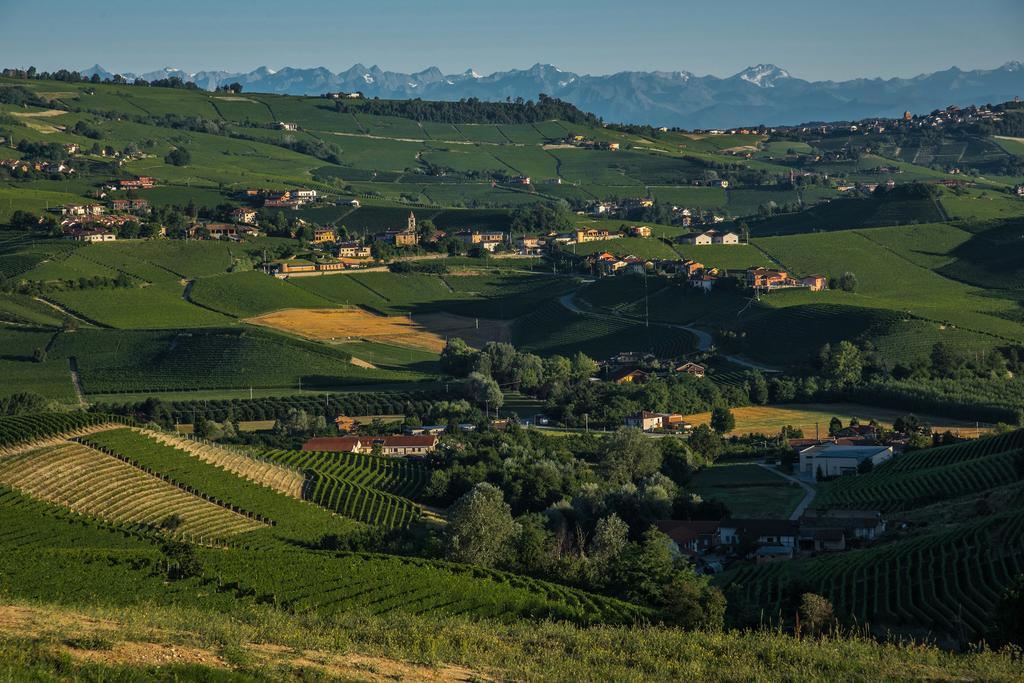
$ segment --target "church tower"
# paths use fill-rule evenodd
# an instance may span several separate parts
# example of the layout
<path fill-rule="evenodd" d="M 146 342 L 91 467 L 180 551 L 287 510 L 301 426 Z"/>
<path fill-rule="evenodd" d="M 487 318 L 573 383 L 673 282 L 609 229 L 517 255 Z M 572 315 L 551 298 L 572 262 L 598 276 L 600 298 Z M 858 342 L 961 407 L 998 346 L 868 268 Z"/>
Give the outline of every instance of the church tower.
<path fill-rule="evenodd" d="M 413 212 L 411 210 L 407 222 L 407 232 L 416 232 L 416 219 Z"/>

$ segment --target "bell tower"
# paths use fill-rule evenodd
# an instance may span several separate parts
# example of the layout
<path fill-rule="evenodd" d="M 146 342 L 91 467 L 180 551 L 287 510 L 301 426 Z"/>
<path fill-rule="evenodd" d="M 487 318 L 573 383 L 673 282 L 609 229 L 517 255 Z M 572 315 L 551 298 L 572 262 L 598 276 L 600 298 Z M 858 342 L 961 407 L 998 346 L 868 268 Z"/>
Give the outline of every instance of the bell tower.
<path fill-rule="evenodd" d="M 414 214 L 411 210 L 409 216 L 407 220 L 407 232 L 416 232 L 416 219 Z"/>

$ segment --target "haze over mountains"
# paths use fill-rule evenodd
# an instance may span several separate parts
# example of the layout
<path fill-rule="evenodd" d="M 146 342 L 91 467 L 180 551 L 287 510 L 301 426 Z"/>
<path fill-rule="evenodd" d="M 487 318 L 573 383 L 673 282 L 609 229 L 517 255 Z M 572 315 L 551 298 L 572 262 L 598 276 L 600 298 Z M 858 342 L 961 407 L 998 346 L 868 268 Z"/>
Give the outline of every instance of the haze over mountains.
<path fill-rule="evenodd" d="M 1002 102 L 1024 94 L 1024 64 L 1014 60 L 997 68 L 966 71 L 954 68 L 909 78 L 861 78 L 844 81 L 805 81 L 772 64 L 758 64 L 727 78 L 700 76 L 684 71 L 629 71 L 606 75 L 581 75 L 539 63 L 527 69 L 480 75 L 471 69 L 459 74 L 445 74 L 435 66 L 409 75 L 357 64 L 337 74 L 323 67 L 270 69 L 264 66 L 244 74 L 221 71 L 185 72 L 171 67 L 144 74 L 121 74 L 127 78 L 155 79 L 176 76 L 209 90 L 236 81 L 250 91 L 298 95 L 317 95 L 331 91 L 359 91 L 368 97 L 402 99 L 455 100 L 472 97 L 491 101 L 520 97 L 533 100 L 542 92 L 568 101 L 609 121 L 698 128 L 714 128 L 747 125 L 780 125 L 819 121 L 851 120 L 874 116 L 900 116 L 904 111 L 925 112 L 952 104 L 963 105 Z M 81 73 L 105 78 L 114 75 L 96 64 Z"/>

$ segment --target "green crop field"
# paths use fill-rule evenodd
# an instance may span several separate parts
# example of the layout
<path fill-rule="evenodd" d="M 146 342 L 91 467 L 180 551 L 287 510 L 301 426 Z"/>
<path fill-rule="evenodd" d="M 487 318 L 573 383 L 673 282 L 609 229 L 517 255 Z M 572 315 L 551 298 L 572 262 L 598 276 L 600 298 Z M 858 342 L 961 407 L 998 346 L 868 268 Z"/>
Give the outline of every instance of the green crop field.
<path fill-rule="evenodd" d="M 756 464 L 736 462 L 726 462 L 703 468 L 694 476 L 689 487 L 704 500 L 720 502 L 727 506 L 732 517 L 745 519 L 758 518 L 776 519 L 787 519 L 805 495 L 801 487 Z"/>
<path fill-rule="evenodd" d="M 373 371 L 351 365 L 349 354 L 327 346 L 295 340 L 259 330 L 210 328 L 193 331 L 132 331 L 85 329 L 59 335 L 51 351 L 49 358 L 74 357 L 77 361 L 85 393 L 109 393 L 238 388 L 327 388 L 354 384 L 421 379 L 419 374 L 383 370 Z"/>
<path fill-rule="evenodd" d="M 207 327 L 227 324 L 230 319 L 220 314 L 192 304 L 184 299 L 185 289 L 176 283 L 163 283 L 144 287 L 113 290 L 103 288 L 55 292 L 49 297 L 78 316 L 104 326 L 126 329 L 173 329 Z"/>
<path fill-rule="evenodd" d="M 660 357 L 674 358 L 684 355 L 693 349 L 693 336 L 684 330 L 660 327 L 645 327 L 642 322 L 630 321 L 608 315 L 572 314 L 555 301 L 540 307 L 534 312 L 516 321 L 512 334 L 514 344 L 535 353 L 571 355 L 579 350 L 593 357 L 605 357 L 623 350 L 631 350 L 654 353 Z"/>
<path fill-rule="evenodd" d="M 222 275 L 196 280 L 189 292 L 189 300 L 203 307 L 238 318 L 249 317 L 276 310 L 288 308 L 315 308 L 329 306 L 329 301 L 287 282 L 270 277 L 261 272 L 249 271 Z"/>

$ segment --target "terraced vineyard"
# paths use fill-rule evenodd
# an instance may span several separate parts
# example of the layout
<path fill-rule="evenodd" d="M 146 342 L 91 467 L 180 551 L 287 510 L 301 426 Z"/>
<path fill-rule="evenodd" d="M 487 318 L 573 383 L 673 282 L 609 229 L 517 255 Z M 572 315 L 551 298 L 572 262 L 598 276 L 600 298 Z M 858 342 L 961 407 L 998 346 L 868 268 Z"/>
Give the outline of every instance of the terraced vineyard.
<path fill-rule="evenodd" d="M 65 506 L 76 512 L 100 518 L 110 522 L 158 526 L 175 517 L 181 522 L 173 529 L 175 533 L 206 539 L 221 538 L 262 528 L 264 524 L 202 498 L 111 456 L 77 443 L 65 442 L 0 458 L 0 483 L 37 498 Z"/>
<path fill-rule="evenodd" d="M 427 472 L 421 465 L 402 459 L 390 459 L 362 454 L 291 451 L 274 450 L 262 453 L 265 457 L 292 467 L 303 468 L 308 479 L 302 497 L 345 516 L 386 528 L 404 527 L 420 517 L 420 508 L 408 500 L 419 495 L 428 478 Z"/>
<path fill-rule="evenodd" d="M 236 450 L 201 441 L 163 433 L 139 430 L 139 432 L 159 442 L 187 452 L 208 463 L 233 473 L 252 482 L 266 486 L 285 495 L 301 499 L 303 488 L 303 476 L 300 472 L 254 458 Z"/>
<path fill-rule="evenodd" d="M 899 457 L 868 474 L 841 478 L 827 485 L 814 504 L 823 508 L 879 509 L 885 511 L 906 510 L 1016 482 L 1021 479 L 1024 472 L 1024 429 L 1009 434 L 956 445 L 924 450 Z"/>
<path fill-rule="evenodd" d="M 444 615 L 460 614 L 506 620 L 529 615 L 533 618 L 564 620 L 580 623 L 634 623 L 650 616 L 649 611 L 628 603 L 535 579 L 483 568 L 411 557 L 398 557 L 368 553 L 291 553 L 278 555 L 269 553 L 237 553 L 233 555 L 204 553 L 204 563 L 208 563 L 210 570 L 231 576 L 260 595 L 272 595 L 277 603 L 297 612 L 314 612 L 325 615 L 352 609 L 363 609 L 378 614 L 410 612 Z"/>
<path fill-rule="evenodd" d="M 66 436 L 77 436 L 97 429 L 109 423 L 123 421 L 121 417 L 91 413 L 74 412 L 70 413 L 42 413 L 19 416 L 8 416 L 0 417 L 0 448 L 7 447 L 24 442 L 47 437 Z M 0 455 L 4 455 L 4 450 L 0 450 Z"/>
<path fill-rule="evenodd" d="M 173 454 L 186 455 L 216 469 L 222 475 L 230 473 L 294 499 L 309 501 L 345 517 L 388 529 L 405 526 L 419 518 L 420 508 L 398 492 L 418 492 L 425 483 L 426 476 L 422 469 L 410 463 L 354 454 L 318 454 L 287 451 L 271 451 L 263 454 L 266 460 L 250 457 L 236 450 L 179 437 L 140 430 L 117 430 L 95 435 L 92 442 L 134 459 L 140 451 L 145 457 L 140 460 L 157 471 L 166 471 L 157 466 L 154 447 L 167 446 Z M 238 498 L 223 497 L 222 500 L 236 501 L 247 510 L 259 509 L 252 505 L 243 505 Z M 227 479 L 216 495 L 230 494 Z M 191 474 L 183 483 L 194 486 Z M 173 465 L 165 459 L 164 467 Z M 198 484 L 205 491 L 209 486 Z"/>
<path fill-rule="evenodd" d="M 129 459 L 145 469 L 157 473 L 178 485 L 204 494 L 239 509 L 254 512 L 275 523 L 271 533 L 276 539 L 309 543 L 317 542 L 325 533 L 344 536 L 361 527 L 357 522 L 334 515 L 324 509 L 284 495 L 268 487 L 250 482 L 184 451 L 162 443 L 130 429 L 117 429 L 94 434 L 82 440 L 89 445 Z"/>
<path fill-rule="evenodd" d="M 269 450 L 261 453 L 265 458 L 293 468 L 312 469 L 346 479 L 358 485 L 370 487 L 399 496 L 415 499 L 420 495 L 429 478 L 429 471 L 421 463 L 401 458 L 390 458 L 364 454 L 279 450 Z"/>
<path fill-rule="evenodd" d="M 768 618 L 779 613 L 790 584 L 823 595 L 834 603 L 838 613 L 855 617 L 858 623 L 869 625 L 881 633 L 888 628 L 923 627 L 943 636 L 976 638 L 987 633 L 1002 589 L 1024 569 L 1024 511 L 1017 510 L 955 527 L 952 531 L 938 531 L 868 549 L 784 563 L 748 566 L 721 576 L 720 584 L 734 587 L 745 599 L 764 608 L 762 613 Z"/>

